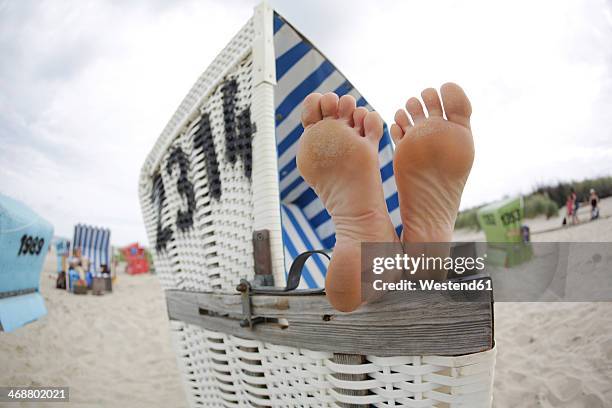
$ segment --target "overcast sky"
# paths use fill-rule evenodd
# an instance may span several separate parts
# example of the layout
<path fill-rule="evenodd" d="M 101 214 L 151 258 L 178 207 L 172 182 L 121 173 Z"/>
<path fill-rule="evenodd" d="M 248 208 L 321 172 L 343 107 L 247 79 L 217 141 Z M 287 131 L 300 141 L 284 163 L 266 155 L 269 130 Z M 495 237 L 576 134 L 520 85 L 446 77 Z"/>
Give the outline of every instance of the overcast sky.
<path fill-rule="evenodd" d="M 418 95 L 422 89 L 452 80 L 462 85 L 472 101 L 476 159 L 462 202 L 463 208 L 530 190 L 539 183 L 612 174 L 612 0 L 572 1 L 304 1 L 270 1 L 276 10 L 307 36 L 351 81 L 388 122 L 409 96 Z M 0 1 L 0 191 L 26 203 L 54 224 L 57 235 L 71 236 L 74 223 L 81 222 L 111 227 L 114 245 L 136 241 L 147 242 L 138 200 L 138 177 L 142 163 L 163 128 L 195 80 L 251 14 L 256 1 L 80 1 Z"/>

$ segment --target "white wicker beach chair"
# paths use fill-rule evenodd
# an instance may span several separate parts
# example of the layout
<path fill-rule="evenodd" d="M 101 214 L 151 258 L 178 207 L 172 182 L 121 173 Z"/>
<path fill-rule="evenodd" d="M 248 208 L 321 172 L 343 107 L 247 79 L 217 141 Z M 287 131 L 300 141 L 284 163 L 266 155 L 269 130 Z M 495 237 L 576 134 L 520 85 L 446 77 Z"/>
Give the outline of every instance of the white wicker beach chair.
<path fill-rule="evenodd" d="M 140 178 L 140 199 L 149 239 L 155 247 L 154 262 L 167 297 L 171 329 L 190 406 L 265 407 L 323 406 L 490 407 L 495 350 L 492 346 L 491 303 L 475 309 L 490 330 L 477 335 L 490 341 L 462 356 L 455 347 L 442 353 L 390 357 L 388 344 L 418 343 L 391 330 L 374 343 L 352 351 L 349 341 L 326 341 L 328 333 L 301 343 L 292 337 L 304 305 L 312 305 L 324 315 L 306 316 L 304 322 L 330 322 L 351 328 L 352 314 L 335 313 L 321 296 L 289 296 L 283 302 L 263 292 L 260 298 L 236 295 L 236 286 L 243 280 L 271 283 L 264 269 L 269 269 L 276 287 L 285 287 L 292 262 L 305 251 L 333 249 L 335 240 L 333 223 L 319 200 L 298 174 L 295 163 L 296 143 L 303 130 L 300 124 L 301 102 L 306 95 L 314 91 L 354 95 L 360 106 L 368 103 L 336 68 L 289 23 L 264 3 L 205 71 L 182 102 L 145 161 Z M 398 200 L 392 172 L 392 149 L 386 130 L 380 146 L 381 171 L 387 203 L 393 221 L 399 230 Z M 313 256 L 305 262 L 298 288 L 323 288 L 327 258 Z M 277 317 L 275 325 L 258 325 L 250 318 L 267 307 L 271 317 Z M 358 316 L 377 316 L 375 320 L 391 320 L 395 317 L 371 306 Z M 242 326 L 228 317 L 243 313 Z M 363 329 L 355 338 L 372 334 Z M 467 324 L 465 333 L 473 333 Z"/>

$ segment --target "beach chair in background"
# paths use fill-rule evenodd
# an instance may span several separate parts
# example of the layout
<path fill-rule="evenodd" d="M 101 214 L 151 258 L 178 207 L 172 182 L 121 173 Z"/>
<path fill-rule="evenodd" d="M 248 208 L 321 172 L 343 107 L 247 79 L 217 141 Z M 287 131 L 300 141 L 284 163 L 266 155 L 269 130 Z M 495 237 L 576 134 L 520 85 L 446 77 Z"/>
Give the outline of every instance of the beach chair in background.
<path fill-rule="evenodd" d="M 73 251 L 79 249 L 82 257 L 86 257 L 89 262 L 88 268 L 84 271 L 86 275 L 87 285 L 90 287 L 94 277 L 101 277 L 101 266 L 105 264 L 110 271 L 111 252 L 110 237 L 111 231 L 108 229 L 90 226 L 83 224 L 77 224 L 74 228 L 72 247 Z"/>
<path fill-rule="evenodd" d="M 366 305 L 351 314 L 334 311 L 323 294 L 328 255 L 335 244 L 334 226 L 323 205 L 297 172 L 295 158 L 298 139 L 303 130 L 300 123 L 301 101 L 312 91 L 354 95 L 360 106 L 372 107 L 330 61 L 281 16 L 264 3 L 194 84 L 161 134 L 142 167 L 139 190 L 142 210 L 158 276 L 164 288 L 173 339 L 190 406 L 267 407 L 325 406 L 490 407 L 495 351 L 493 347 L 492 298 L 457 307 L 434 295 L 404 303 Z M 379 151 L 384 192 L 393 223 L 400 229 L 397 194 L 392 169 L 392 148 L 386 128 Z"/>
<path fill-rule="evenodd" d="M 56 289 L 67 289 L 67 285 L 69 284 L 68 271 L 68 260 L 71 256 L 70 245 L 70 241 L 66 239 L 60 238 L 59 237 L 54 239 L 55 252 L 57 260 L 57 266 Z"/>
<path fill-rule="evenodd" d="M 524 217 L 524 201 L 522 196 L 502 200 L 489 204 L 479 209 L 477 213 L 478 221 L 485 234 L 487 241 L 487 251 L 488 261 L 491 265 L 495 265 L 507 267 L 512 267 L 530 260 L 533 256 L 533 249 L 530 242 L 529 233 L 527 227 L 522 224 Z"/>
<path fill-rule="evenodd" d="M 126 268 L 126 272 L 131 275 L 145 273 L 149 272 L 149 266 L 147 258 L 146 260 L 145 248 L 141 247 L 138 243 L 134 243 L 122 248 L 122 252 L 127 264 Z"/>
<path fill-rule="evenodd" d="M 21 202 L 0 194 L 0 329 L 9 332 L 14 330 L 45 315 L 46 311 L 43 299 L 39 292 L 40 276 L 53 234 L 53 226 Z"/>
<path fill-rule="evenodd" d="M 55 245 L 55 251 L 57 259 L 57 270 L 58 274 L 67 270 L 67 260 L 70 255 L 70 241 L 62 238 L 57 238 L 54 243 Z"/>

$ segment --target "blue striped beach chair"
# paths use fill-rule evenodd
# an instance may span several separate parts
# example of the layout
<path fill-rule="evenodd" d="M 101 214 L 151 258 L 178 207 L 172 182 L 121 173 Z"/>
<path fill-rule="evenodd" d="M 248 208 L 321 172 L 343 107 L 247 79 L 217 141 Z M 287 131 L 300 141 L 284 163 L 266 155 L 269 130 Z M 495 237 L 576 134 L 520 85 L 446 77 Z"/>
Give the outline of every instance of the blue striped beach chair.
<path fill-rule="evenodd" d="M 55 239 L 55 249 L 57 260 L 57 272 L 59 273 L 63 271 L 65 272 L 65 264 L 64 260 L 70 256 L 70 241 L 66 239 L 60 238 Z"/>
<path fill-rule="evenodd" d="M 0 194 L 0 329 L 9 332 L 14 330 L 45 315 L 46 311 L 43 299 L 39 292 L 40 276 L 53 234 L 53 229 L 52 225 L 22 203 L 4 195 Z"/>
<path fill-rule="evenodd" d="M 347 94 L 352 95 L 357 101 L 357 105 L 373 110 L 366 100 L 338 69 L 312 44 L 279 15 L 275 13 L 273 18 L 274 46 L 276 73 L 276 85 L 274 89 L 276 138 L 278 159 L 283 239 L 286 271 L 297 255 L 306 251 L 316 249 L 331 250 L 335 243 L 335 229 L 330 216 L 314 192 L 305 182 L 299 174 L 296 164 L 297 141 L 304 130 L 300 121 L 302 100 L 312 92 L 334 92 L 340 96 Z M 384 192 L 389 212 L 399 234 L 401 230 L 401 223 L 397 192 L 393 176 L 392 158 L 393 152 L 386 124 L 379 148 L 379 156 Z M 310 288 L 323 287 L 326 270 L 326 264 L 319 258 L 307 261 L 302 273 L 301 286 Z"/>
<path fill-rule="evenodd" d="M 102 228 L 81 224 L 77 224 L 74 228 L 72 247 L 73 251 L 80 247 L 82 256 L 87 257 L 90 263 L 88 272 L 93 276 L 101 276 L 101 265 L 107 265 L 110 271 L 110 262 L 111 258 L 110 249 L 110 235 L 111 233 L 109 229 Z"/>
<path fill-rule="evenodd" d="M 361 106 L 371 107 L 353 85 L 321 52 L 281 16 L 264 3 L 256 7 L 254 15 L 198 79 L 163 130 L 142 167 L 139 183 L 140 202 L 158 277 L 166 293 L 212 292 L 232 295 L 241 279 L 254 280 L 254 232 L 268 230 L 272 273 L 276 287 L 285 287 L 289 266 L 299 254 L 311 250 L 333 251 L 336 230 L 322 203 L 299 175 L 295 164 L 297 142 L 303 130 L 300 123 L 302 99 L 312 92 L 333 92 L 353 95 Z M 331 353 L 252 340 L 172 318 L 171 331 L 190 406 L 267 407 L 373 405 L 382 406 L 432 407 L 442 404 L 455 407 L 488 407 L 491 403 L 494 350 L 460 357 L 429 356 L 367 357 L 363 364 L 341 363 Z M 392 147 L 386 128 L 379 147 L 380 167 L 388 209 L 399 234 L 401 226 L 392 166 Z M 299 286 L 303 288 L 322 288 L 328 263 L 325 258 L 312 257 L 305 264 Z M 338 388 L 359 391 L 350 395 L 338 392 Z M 350 373 L 345 381 L 337 378 Z"/>

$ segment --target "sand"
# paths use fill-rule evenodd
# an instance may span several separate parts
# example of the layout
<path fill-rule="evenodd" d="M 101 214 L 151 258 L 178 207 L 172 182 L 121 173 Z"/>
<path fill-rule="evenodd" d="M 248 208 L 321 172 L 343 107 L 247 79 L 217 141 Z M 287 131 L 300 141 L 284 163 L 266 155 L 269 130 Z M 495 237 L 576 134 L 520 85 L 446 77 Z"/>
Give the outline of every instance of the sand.
<path fill-rule="evenodd" d="M 495 335 L 498 352 L 495 376 L 494 407 L 556 407 L 587 408 L 612 407 L 612 303 L 508 303 L 495 303 Z M 612 242 L 612 218 L 607 218 L 559 229 L 561 218 L 550 221 L 544 219 L 528 220 L 534 233 L 531 240 L 543 242 L 578 242 L 585 241 Z M 602 216 L 609 217 L 612 213 L 612 198 L 602 202 Z M 588 220 L 587 215 L 580 211 L 581 219 Z M 558 228 L 548 232 L 540 232 L 551 228 Z"/>
<path fill-rule="evenodd" d="M 41 275 L 41 291 L 48 311 L 48 315 L 11 333 L 0 333 L 0 386 L 70 386 L 70 403 L 25 404 L 21 406 L 80 407 L 182 407 L 187 406 L 168 330 L 169 325 L 161 288 L 155 276 L 149 274 L 132 276 L 119 272 L 113 293 L 100 296 L 70 294 L 63 290 L 56 290 L 52 277 L 56 263 L 54 253 L 47 255 L 44 271 Z M 7 406 L 20 406 L 12 403 Z"/>
<path fill-rule="evenodd" d="M 496 303 L 495 308 L 495 336 L 498 351 L 494 387 L 494 407 L 552 407 L 593 408 L 612 407 L 612 303 Z"/>
<path fill-rule="evenodd" d="M 150 275 L 132 276 L 120 274 L 113 293 L 101 297 L 72 295 L 54 288 L 54 281 L 48 277 L 55 265 L 54 255 L 50 253 L 41 280 L 41 289 L 49 312 L 47 316 L 12 333 L 0 333 L 0 385 L 51 385 L 71 387 L 71 407 L 185 407 L 186 401 L 168 333 L 168 323 L 161 289 L 155 277 Z M 612 303 L 495 303 L 495 335 L 498 352 L 494 390 L 494 406 L 499 408 L 514 407 L 558 407 L 585 408 L 612 407 Z M 612 217 L 572 227 L 537 233 L 561 225 L 547 220 L 531 221 L 535 228 L 534 241 L 597 241 L 612 242 Z M 605 200 L 602 216 L 612 215 L 612 200 Z M 55 408 L 65 405 L 56 403 L 47 405 Z"/>

